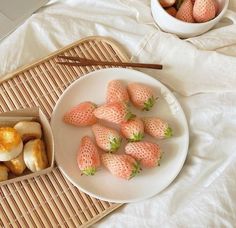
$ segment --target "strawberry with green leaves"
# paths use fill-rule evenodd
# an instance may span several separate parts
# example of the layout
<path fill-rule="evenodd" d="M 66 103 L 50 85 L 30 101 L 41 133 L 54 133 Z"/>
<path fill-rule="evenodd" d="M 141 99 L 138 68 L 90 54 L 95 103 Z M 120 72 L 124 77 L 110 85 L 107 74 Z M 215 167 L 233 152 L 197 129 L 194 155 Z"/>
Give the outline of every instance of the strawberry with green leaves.
<path fill-rule="evenodd" d="M 100 159 L 99 152 L 96 146 L 93 142 L 91 138 L 88 136 L 84 136 L 81 140 L 81 142 L 78 151 L 77 157 L 77 161 L 80 171 L 81 169 L 82 174 L 84 174 L 88 176 L 94 175 L 96 173 L 97 169 L 100 165 Z"/>
<path fill-rule="evenodd" d="M 105 151 L 111 152 L 115 152 L 116 151 L 120 148 L 122 140 L 122 138 L 119 133 L 115 130 L 101 125 L 102 124 L 96 124 L 92 126 L 92 130 L 94 134 L 96 141 L 97 145 L 102 149 Z"/>
<path fill-rule="evenodd" d="M 123 81 L 117 80 L 113 80 L 108 83 L 106 95 L 106 103 L 120 102 L 124 102 L 128 103 L 129 99 L 128 93 L 126 87 L 122 82 Z"/>
<path fill-rule="evenodd" d="M 87 102 L 83 102 L 75 106 L 64 115 L 63 119 L 65 123 L 73 125 L 77 127 L 81 127 L 88 126 L 95 124 L 97 120 L 93 113 L 97 106 L 93 103 L 89 101 L 85 101 Z"/>
<path fill-rule="evenodd" d="M 161 139 L 170 138 L 173 134 L 172 128 L 169 126 L 167 122 L 159 118 L 155 117 L 147 117 L 142 119 L 144 124 L 144 131 L 148 134 L 158 139 Z"/>
<path fill-rule="evenodd" d="M 103 164 L 111 173 L 113 175 L 120 178 L 128 180 L 136 176 L 140 171 L 140 164 L 132 157 L 128 155 L 124 154 L 112 154 L 104 153 L 106 154 L 102 154 L 101 159 Z"/>
<path fill-rule="evenodd" d="M 129 120 L 126 122 L 122 122 L 120 126 L 120 130 L 123 136 L 129 140 L 129 141 L 133 142 L 142 140 L 144 136 L 144 125 L 141 119 L 139 118 L 135 118 L 130 120 Z"/>
<path fill-rule="evenodd" d="M 130 99 L 134 106 L 135 106 L 140 109 L 148 111 L 153 107 L 155 103 L 157 98 L 155 96 L 154 91 L 150 87 L 140 83 L 130 83 L 128 86 L 128 91 Z"/>
<path fill-rule="evenodd" d="M 127 121 L 132 118 L 136 116 L 130 112 L 128 107 L 126 103 L 124 102 L 115 102 L 113 103 L 105 104 L 99 107 L 94 111 L 94 115 L 99 119 L 105 120 L 112 123 L 119 124 L 124 121 Z"/>
<path fill-rule="evenodd" d="M 148 168 L 152 168 L 158 166 L 161 158 L 162 153 L 160 148 L 158 144 L 155 144 L 150 142 L 144 141 L 140 141 L 142 142 L 132 142 L 127 144 L 125 148 L 125 153 L 132 156 L 133 157 L 138 161 L 140 161 L 142 166 Z"/>

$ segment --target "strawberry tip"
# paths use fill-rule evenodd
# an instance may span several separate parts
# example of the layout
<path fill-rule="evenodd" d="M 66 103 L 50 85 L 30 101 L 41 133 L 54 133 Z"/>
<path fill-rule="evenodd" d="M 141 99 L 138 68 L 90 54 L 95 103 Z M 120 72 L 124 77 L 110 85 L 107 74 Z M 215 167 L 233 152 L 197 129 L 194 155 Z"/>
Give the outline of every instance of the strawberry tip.
<path fill-rule="evenodd" d="M 144 135 L 143 134 L 139 132 L 140 133 L 134 134 L 133 134 L 132 138 L 129 139 L 129 142 L 136 142 L 141 141 L 144 137 Z"/>
<path fill-rule="evenodd" d="M 119 149 L 120 145 L 121 147 L 122 138 L 113 138 L 110 142 L 110 148 L 109 152 L 111 153 L 114 152 Z"/>
<path fill-rule="evenodd" d="M 133 169 L 129 179 L 133 178 L 134 177 L 138 174 L 139 174 L 141 170 L 141 166 L 139 165 L 141 165 L 140 161 L 136 161 L 133 165 Z"/>
<path fill-rule="evenodd" d="M 177 10 L 178 10 L 184 1 L 185 0 L 177 0 L 176 2 L 176 6 Z"/>
<path fill-rule="evenodd" d="M 136 117 L 136 115 L 130 112 L 128 112 L 125 116 L 125 120 L 127 121 Z"/>
<path fill-rule="evenodd" d="M 165 136 L 165 138 L 169 138 L 173 136 L 173 132 L 171 128 L 169 127 L 165 130 L 165 134 L 164 132 Z"/>
<path fill-rule="evenodd" d="M 98 107 L 98 105 L 94 103 L 93 102 L 93 107 L 96 108 Z"/>
<path fill-rule="evenodd" d="M 87 167 L 89 168 L 84 168 L 86 169 L 82 170 L 82 174 L 80 175 L 86 174 L 84 175 L 90 176 L 94 175 L 96 172 L 96 168 L 92 167 Z"/>
<path fill-rule="evenodd" d="M 160 166 L 160 160 L 161 162 L 163 151 L 161 155 L 160 156 L 159 158 L 158 156 L 157 162 L 157 166 Z"/>
<path fill-rule="evenodd" d="M 144 105 L 143 110 L 148 111 L 153 107 L 155 103 L 158 98 L 156 97 L 155 99 L 153 96 L 151 97 L 145 102 L 144 101 Z"/>

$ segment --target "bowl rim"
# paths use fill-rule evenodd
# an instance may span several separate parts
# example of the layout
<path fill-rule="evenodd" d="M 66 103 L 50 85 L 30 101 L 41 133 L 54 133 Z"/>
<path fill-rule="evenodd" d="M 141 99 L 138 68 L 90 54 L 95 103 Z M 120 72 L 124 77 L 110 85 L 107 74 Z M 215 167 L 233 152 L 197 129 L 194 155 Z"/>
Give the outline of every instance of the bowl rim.
<path fill-rule="evenodd" d="M 160 0 L 151 0 L 152 2 L 153 3 L 157 5 L 166 15 L 166 16 L 170 18 L 170 20 L 173 20 L 173 22 L 181 24 L 185 26 L 188 25 L 194 26 L 195 27 L 207 25 L 214 23 L 216 21 L 224 15 L 226 10 L 227 10 L 229 2 L 229 0 L 225 0 L 224 6 L 223 7 L 221 11 L 215 18 L 210 20 L 206 22 L 197 23 L 185 22 L 176 18 L 171 15 L 167 13 L 161 5 L 159 1 Z M 151 6 L 152 9 L 154 7 L 152 3 Z M 154 8 L 153 10 L 155 10 Z"/>

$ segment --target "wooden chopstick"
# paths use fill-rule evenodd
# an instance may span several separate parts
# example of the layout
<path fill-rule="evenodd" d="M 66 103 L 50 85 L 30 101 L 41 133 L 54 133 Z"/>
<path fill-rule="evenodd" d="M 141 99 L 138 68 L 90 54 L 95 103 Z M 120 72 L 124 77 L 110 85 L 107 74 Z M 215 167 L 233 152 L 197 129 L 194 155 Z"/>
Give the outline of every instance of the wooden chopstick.
<path fill-rule="evenodd" d="M 87 59 L 78 57 L 70 56 L 61 56 L 60 54 L 59 58 L 63 58 L 63 59 L 75 61 L 75 62 L 57 61 L 56 63 L 64 65 L 75 66 L 91 66 L 95 65 L 108 66 L 114 66 L 129 67 L 148 68 L 157 69 L 161 69 L 163 68 L 162 65 L 158 64 L 154 64 L 138 63 L 120 62 L 103 61 L 97 60 Z"/>
<path fill-rule="evenodd" d="M 79 62 L 86 62 L 95 61 L 97 60 L 88 59 L 77 56 L 68 56 L 60 55 L 57 57 L 64 59 L 71 60 Z"/>

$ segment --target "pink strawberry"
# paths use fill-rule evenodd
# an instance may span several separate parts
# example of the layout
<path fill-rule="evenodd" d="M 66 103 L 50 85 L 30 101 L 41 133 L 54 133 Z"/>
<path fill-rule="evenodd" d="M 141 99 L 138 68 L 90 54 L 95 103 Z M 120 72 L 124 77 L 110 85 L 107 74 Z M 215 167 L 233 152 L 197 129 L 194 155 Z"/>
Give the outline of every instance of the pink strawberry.
<path fill-rule="evenodd" d="M 113 80 L 109 82 L 107 89 L 106 98 L 106 102 L 108 103 L 119 102 L 123 102 L 123 101 L 128 103 L 129 99 L 128 93 L 126 88 L 124 84 L 121 81 L 117 80 Z"/>
<path fill-rule="evenodd" d="M 144 141 L 140 142 L 132 142 L 127 144 L 125 148 L 125 153 L 132 156 L 133 157 L 137 160 L 140 161 L 142 166 L 147 168 L 151 168 L 156 166 L 159 165 L 159 162 L 161 158 L 162 153 L 160 149 L 159 145 L 152 143 Z"/>
<path fill-rule="evenodd" d="M 144 135 L 144 126 L 142 120 L 139 118 L 136 118 L 129 120 L 126 122 L 122 122 L 120 126 L 120 128 L 122 135 L 128 139 L 133 142 L 134 141 L 139 141 L 143 139 Z"/>
<path fill-rule="evenodd" d="M 94 134 L 96 141 L 97 145 L 102 149 L 106 151 L 113 152 L 117 151 L 121 145 L 122 139 L 120 135 L 116 130 L 103 126 L 100 124 L 96 124 L 92 126 L 92 130 Z"/>
<path fill-rule="evenodd" d="M 130 83 L 128 86 L 128 92 L 133 105 L 141 109 L 148 111 L 153 107 L 156 101 L 156 99 L 153 90 L 149 87 L 140 83 Z"/>
<path fill-rule="evenodd" d="M 146 133 L 154 137 L 159 139 L 168 138 L 172 136 L 173 134 L 172 130 L 169 126 L 167 122 L 156 117 L 147 117 L 142 119 L 144 124 L 144 129 Z"/>
<path fill-rule="evenodd" d="M 120 124 L 121 122 L 126 121 L 134 117 L 135 115 L 132 114 L 128 109 L 128 107 L 126 103 L 124 102 L 113 102 L 115 103 L 111 103 L 103 105 L 99 107 L 94 111 L 94 115 L 99 119 L 102 119 L 116 124 Z"/>
<path fill-rule="evenodd" d="M 215 17 L 217 15 L 219 8 L 218 2 L 215 0 L 213 0 L 213 1 L 215 8 Z"/>
<path fill-rule="evenodd" d="M 194 23 L 193 12 L 193 4 L 191 0 L 185 0 L 181 5 L 176 15 L 176 18 L 183 21 L 191 23 Z"/>
<path fill-rule="evenodd" d="M 176 0 L 176 1 L 175 5 L 177 10 L 179 10 L 179 9 L 181 5 L 184 1 L 185 0 Z M 196 0 L 192 0 L 192 4 L 193 2 L 194 1 Z"/>
<path fill-rule="evenodd" d="M 99 152 L 96 146 L 93 142 L 91 138 L 89 136 L 85 136 L 81 139 L 81 143 L 78 150 L 77 161 L 80 171 L 81 169 L 82 174 L 89 175 L 93 175 L 95 174 L 97 169 L 100 165 L 100 161 Z"/>
<path fill-rule="evenodd" d="M 140 167 L 139 162 L 138 163 L 135 159 L 128 155 L 122 154 L 120 155 L 116 154 L 112 154 L 104 153 L 106 154 L 102 154 L 101 158 L 102 162 L 107 169 L 115 176 L 128 180 L 136 176 L 140 171 Z"/>
<path fill-rule="evenodd" d="M 213 0 L 196 0 L 193 7 L 193 16 L 196 21 L 201 23 L 202 22 L 206 22 L 214 18 L 216 14 L 216 10 L 215 5 Z"/>
<path fill-rule="evenodd" d="M 159 0 L 160 3 L 162 7 L 169 7 L 175 4 L 176 0 Z"/>
<path fill-rule="evenodd" d="M 176 16 L 177 12 L 177 11 L 174 7 L 170 7 L 165 9 L 167 13 L 174 17 Z"/>
<path fill-rule="evenodd" d="M 77 126 L 77 127 L 81 127 L 86 126 L 93 125 L 97 120 L 93 113 L 97 106 L 94 103 L 87 101 L 79 104 L 74 107 L 65 114 L 63 119 L 65 123 Z"/>

